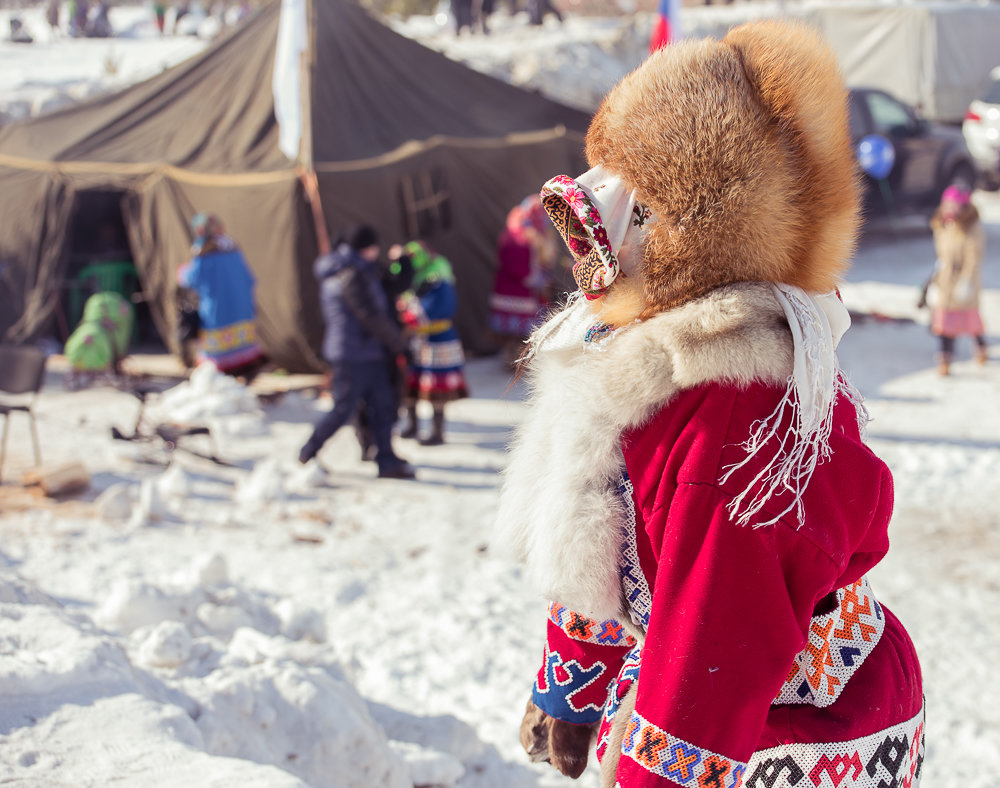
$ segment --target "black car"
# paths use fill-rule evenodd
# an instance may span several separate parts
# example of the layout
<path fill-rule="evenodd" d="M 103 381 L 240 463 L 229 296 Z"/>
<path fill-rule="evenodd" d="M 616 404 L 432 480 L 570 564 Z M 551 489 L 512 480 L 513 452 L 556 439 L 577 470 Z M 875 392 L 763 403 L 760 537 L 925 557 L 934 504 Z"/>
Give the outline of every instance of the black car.
<path fill-rule="evenodd" d="M 884 214 L 888 212 L 916 211 L 930 214 L 937 205 L 942 192 L 949 184 L 960 183 L 971 190 L 975 182 L 976 170 L 960 128 L 930 122 L 920 117 L 914 109 L 881 90 L 869 88 L 851 88 L 850 93 L 850 130 L 855 150 L 865 136 L 878 135 L 888 140 L 895 152 L 895 161 L 883 184 L 868 174 L 864 175 L 865 188 L 864 207 L 866 215 Z"/>

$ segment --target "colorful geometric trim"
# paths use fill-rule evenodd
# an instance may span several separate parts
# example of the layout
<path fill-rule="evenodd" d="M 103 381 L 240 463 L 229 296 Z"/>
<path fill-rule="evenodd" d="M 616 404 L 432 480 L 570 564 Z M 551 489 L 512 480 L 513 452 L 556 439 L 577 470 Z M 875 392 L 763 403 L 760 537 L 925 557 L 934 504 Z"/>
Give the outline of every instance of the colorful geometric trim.
<path fill-rule="evenodd" d="M 747 765 L 745 788 L 790 788 L 794 786 L 834 786 L 838 788 L 915 788 L 919 786 L 925 752 L 925 714 L 923 704 L 919 713 L 910 720 L 876 733 L 846 742 L 826 743 L 799 743 L 783 745 L 754 753 Z"/>
<path fill-rule="evenodd" d="M 206 361 L 214 365 L 219 372 L 226 372 L 243 367 L 262 357 L 263 352 L 259 344 L 219 354 L 199 353 L 199 361 Z"/>
<path fill-rule="evenodd" d="M 202 339 L 206 353 L 211 354 L 220 354 L 247 346 L 256 344 L 257 339 L 254 321 L 241 321 L 236 323 L 215 329 L 205 329 L 202 334 Z"/>
<path fill-rule="evenodd" d="M 434 341 L 419 337 L 412 342 L 413 362 L 415 367 L 437 371 L 461 368 L 466 361 L 460 339 L 452 339 L 441 341 Z"/>
<path fill-rule="evenodd" d="M 581 724 L 592 724 L 600 719 L 603 706 L 593 703 L 578 702 L 574 696 L 582 692 L 601 678 L 607 669 L 605 662 L 597 661 L 585 669 L 577 659 L 565 661 L 558 651 L 550 650 L 546 645 L 544 665 L 538 676 L 532 694 L 533 702 L 548 715 L 560 720 Z"/>
<path fill-rule="evenodd" d="M 460 399 L 469 395 L 462 367 L 457 369 L 444 371 L 438 370 L 414 370 L 410 372 L 407 381 L 407 389 L 410 396 L 418 398 L 425 397 L 432 398 L 436 396 L 444 397 L 446 401 L 452 399 Z"/>
<path fill-rule="evenodd" d="M 795 658 L 785 683 L 773 703 L 778 704 L 807 704 L 823 708 L 835 702 L 851 677 L 877 645 L 884 630 L 885 620 L 880 606 L 873 594 L 866 576 L 856 582 L 836 591 L 837 607 L 831 612 L 811 618 L 807 645 Z"/>
<path fill-rule="evenodd" d="M 646 720 L 634 711 L 626 727 L 621 749 L 622 755 L 633 760 L 648 771 L 684 786 L 723 788 L 736 788 L 742 784 L 742 778 L 747 769 L 747 764 L 698 747 L 668 733 Z"/>
<path fill-rule="evenodd" d="M 419 335 L 424 335 L 431 336 L 443 333 L 450 330 L 453 326 L 453 322 L 449 319 L 441 319 L 410 326 L 410 330 Z"/>
<path fill-rule="evenodd" d="M 633 683 L 638 680 L 639 674 L 641 647 L 637 645 L 627 655 L 618 675 L 612 682 L 609 688 L 608 699 L 605 705 L 597 740 L 596 753 L 598 760 L 602 760 L 608 744 L 613 720 L 623 700 L 629 691 Z"/>
<path fill-rule="evenodd" d="M 612 325 L 600 322 L 590 327 L 587 331 L 584 338 L 584 343 L 596 343 L 610 335 L 615 329 Z"/>
<path fill-rule="evenodd" d="M 599 622 L 595 620 L 574 612 L 554 601 L 549 608 L 549 619 L 565 633 L 570 638 L 580 642 L 611 646 L 626 646 L 631 647 L 636 644 L 635 639 L 626 633 L 623 626 L 617 620 L 611 619 Z"/>
<path fill-rule="evenodd" d="M 648 628 L 652 605 L 651 592 L 646 578 L 641 568 L 638 553 L 635 510 L 633 496 L 633 487 L 624 467 L 620 475 L 617 493 L 622 502 L 626 514 L 625 535 L 619 558 L 619 571 L 623 593 L 629 605 L 629 614 L 633 623 L 645 632 Z"/>
<path fill-rule="evenodd" d="M 919 784 L 925 752 L 924 711 L 923 705 L 918 714 L 909 720 L 887 729 L 849 741 L 825 743 L 793 743 L 758 751 L 745 763 L 718 755 L 669 734 L 633 712 L 626 729 L 621 753 L 652 773 L 692 788 L 787 788 L 810 786 L 834 786 L 838 788 L 916 788 Z"/>
<path fill-rule="evenodd" d="M 251 321 L 241 321 L 241 322 L 217 329 L 203 329 L 200 334 L 199 357 L 212 363 L 221 371 L 225 371 L 243 366 L 260 358 L 263 352 L 256 338 L 255 324 Z"/>

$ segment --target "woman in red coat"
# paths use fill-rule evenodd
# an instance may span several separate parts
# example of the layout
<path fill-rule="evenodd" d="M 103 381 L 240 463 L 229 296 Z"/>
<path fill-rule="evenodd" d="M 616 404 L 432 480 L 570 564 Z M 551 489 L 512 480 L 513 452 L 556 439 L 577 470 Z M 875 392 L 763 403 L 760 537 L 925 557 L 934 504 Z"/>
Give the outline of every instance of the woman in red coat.
<path fill-rule="evenodd" d="M 593 169 L 576 179 L 556 177 L 543 189 L 543 203 L 574 255 L 581 294 L 533 335 L 528 369 L 533 392 L 505 473 L 499 535 L 551 602 L 544 656 L 522 727 L 522 742 L 534 760 L 547 760 L 566 775 L 579 776 L 595 741 L 605 787 L 916 786 L 924 755 L 924 715 L 920 667 L 909 636 L 869 585 L 865 574 L 886 555 L 893 500 L 891 472 L 861 440 L 866 416 L 860 397 L 837 366 L 835 348 L 850 320 L 834 289 L 853 248 L 859 195 L 847 126 L 846 94 L 829 47 L 805 26 L 758 22 L 731 31 L 723 41 L 684 42 L 656 53 L 606 97 L 587 135 L 587 155 Z"/>

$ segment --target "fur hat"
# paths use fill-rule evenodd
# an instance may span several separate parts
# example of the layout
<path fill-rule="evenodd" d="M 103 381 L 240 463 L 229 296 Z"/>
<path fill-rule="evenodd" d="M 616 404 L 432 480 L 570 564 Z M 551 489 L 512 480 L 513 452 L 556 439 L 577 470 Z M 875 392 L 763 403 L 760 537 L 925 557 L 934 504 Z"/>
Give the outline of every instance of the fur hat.
<path fill-rule="evenodd" d="M 658 50 L 608 94 L 592 120 L 585 143 L 589 163 L 618 177 L 651 212 L 637 274 L 620 278 L 597 303 L 608 322 L 620 325 L 637 317 L 645 318 L 698 297 L 722 285 L 748 280 L 795 285 L 813 293 L 834 290 L 852 254 L 859 222 L 859 180 L 848 128 L 847 92 L 832 50 L 813 29 L 799 23 L 766 21 L 736 27 L 722 40 L 683 41 Z"/>

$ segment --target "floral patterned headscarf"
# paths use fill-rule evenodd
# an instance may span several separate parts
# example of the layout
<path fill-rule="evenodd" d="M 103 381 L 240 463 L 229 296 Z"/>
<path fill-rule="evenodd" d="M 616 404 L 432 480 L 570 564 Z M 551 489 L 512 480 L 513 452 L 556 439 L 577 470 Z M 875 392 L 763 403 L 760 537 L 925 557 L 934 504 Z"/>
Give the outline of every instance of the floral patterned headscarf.
<path fill-rule="evenodd" d="M 620 274 L 629 275 L 637 267 L 645 225 L 652 213 L 636 200 L 635 190 L 629 191 L 619 178 L 598 166 L 575 179 L 563 175 L 557 176 L 545 184 L 541 192 L 542 205 L 576 261 L 573 270 L 575 282 L 589 300 L 604 294 Z"/>

